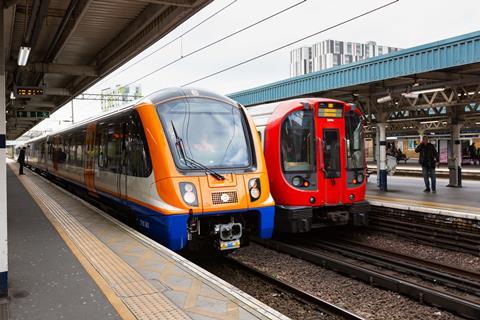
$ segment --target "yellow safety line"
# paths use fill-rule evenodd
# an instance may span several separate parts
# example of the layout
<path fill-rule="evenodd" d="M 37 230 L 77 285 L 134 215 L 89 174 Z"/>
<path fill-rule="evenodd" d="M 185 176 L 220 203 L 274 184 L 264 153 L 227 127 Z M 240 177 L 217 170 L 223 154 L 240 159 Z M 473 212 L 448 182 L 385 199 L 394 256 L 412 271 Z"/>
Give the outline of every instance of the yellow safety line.
<path fill-rule="evenodd" d="M 406 203 L 412 205 L 418 205 L 435 208 L 446 209 L 456 209 L 464 211 L 468 213 L 473 212 L 480 213 L 480 211 L 476 208 L 468 206 L 457 205 L 448 203 L 437 203 L 426 201 L 412 199 L 400 198 L 388 197 L 373 195 L 368 195 L 367 193 L 366 198 L 369 199 L 378 200 L 387 202 L 392 203 L 399 202 Z"/>
<path fill-rule="evenodd" d="M 27 186 L 24 180 L 29 178 L 19 176 L 13 168 L 9 168 L 13 171 L 24 187 L 29 193 L 31 197 L 40 208 L 46 217 L 54 227 L 67 246 L 85 270 L 94 281 L 122 319 L 127 320 L 133 320 L 137 319 L 124 303 L 120 299 L 109 285 L 88 260 L 85 256 L 77 247 L 55 220 L 50 217 L 47 213 L 48 211 L 41 201 L 36 199 L 29 188 Z M 9 163 L 9 166 L 12 167 L 13 163 Z"/>

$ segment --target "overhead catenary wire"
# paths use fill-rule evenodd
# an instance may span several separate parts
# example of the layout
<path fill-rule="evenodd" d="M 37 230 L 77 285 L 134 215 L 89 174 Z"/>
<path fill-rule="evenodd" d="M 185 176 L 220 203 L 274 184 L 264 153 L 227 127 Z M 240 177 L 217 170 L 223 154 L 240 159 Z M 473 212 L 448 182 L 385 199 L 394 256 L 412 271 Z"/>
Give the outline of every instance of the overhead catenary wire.
<path fill-rule="evenodd" d="M 306 36 L 281 46 L 258 55 L 243 61 L 210 74 L 189 82 L 182 85 L 184 87 L 201 81 L 217 75 L 253 61 L 278 51 L 320 34 L 360 18 L 380 10 L 393 4 L 401 0 L 395 0 L 367 11 L 345 20 L 338 23 Z"/>
<path fill-rule="evenodd" d="M 184 59 L 200 52 L 204 50 L 228 39 L 251 28 L 255 26 L 271 19 L 302 4 L 308 0 L 303 0 L 296 3 L 278 11 L 249 25 L 235 31 L 214 41 L 207 44 L 184 55 L 182 55 L 178 58 L 134 80 L 123 86 L 126 87 L 136 83 L 164 69 Z"/>
<path fill-rule="evenodd" d="M 121 70 L 111 78 L 107 80 L 113 80 L 121 74 L 148 58 L 154 54 L 162 50 L 174 42 L 180 39 L 200 26 L 211 19 L 219 14 L 231 6 L 239 0 L 234 0 L 229 3 L 213 13 L 176 37 L 165 44 L 146 55 L 141 58 L 125 68 Z M 108 79 L 106 78 L 99 82 L 99 84 L 104 82 Z"/>

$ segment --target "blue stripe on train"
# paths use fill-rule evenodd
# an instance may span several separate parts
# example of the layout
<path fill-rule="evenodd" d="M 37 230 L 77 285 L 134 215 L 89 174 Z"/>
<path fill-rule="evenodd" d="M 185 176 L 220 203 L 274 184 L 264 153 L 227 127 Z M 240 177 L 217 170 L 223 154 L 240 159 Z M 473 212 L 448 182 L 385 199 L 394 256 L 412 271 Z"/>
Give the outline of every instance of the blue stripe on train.
<path fill-rule="evenodd" d="M 185 247 L 188 242 L 187 228 L 189 216 L 188 214 L 163 215 L 159 212 L 127 200 L 122 200 L 100 192 L 96 192 L 103 198 L 107 198 L 114 201 L 118 204 L 128 206 L 135 215 L 139 225 L 143 232 L 153 239 L 172 250 L 178 251 Z M 241 213 L 249 214 L 256 213 L 259 219 L 259 237 L 264 239 L 272 237 L 274 224 L 274 205 L 268 207 L 256 208 L 249 210 L 241 210 L 214 212 L 198 214 L 192 216 L 227 215 L 231 215 Z"/>

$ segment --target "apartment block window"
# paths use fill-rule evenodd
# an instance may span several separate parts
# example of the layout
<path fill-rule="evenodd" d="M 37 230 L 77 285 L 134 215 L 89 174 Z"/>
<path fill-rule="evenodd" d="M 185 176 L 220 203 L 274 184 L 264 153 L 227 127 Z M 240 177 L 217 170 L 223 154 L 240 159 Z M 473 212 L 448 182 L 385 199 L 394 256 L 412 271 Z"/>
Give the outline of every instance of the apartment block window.
<path fill-rule="evenodd" d="M 340 65 L 340 55 L 338 54 L 334 54 L 333 57 L 333 66 L 336 66 Z"/>
<path fill-rule="evenodd" d="M 352 52 L 352 43 L 348 42 L 347 44 L 347 48 L 346 52 L 347 54 L 351 54 Z"/>
<path fill-rule="evenodd" d="M 341 42 L 337 41 L 335 41 L 335 48 L 334 53 L 340 53 L 341 47 Z"/>

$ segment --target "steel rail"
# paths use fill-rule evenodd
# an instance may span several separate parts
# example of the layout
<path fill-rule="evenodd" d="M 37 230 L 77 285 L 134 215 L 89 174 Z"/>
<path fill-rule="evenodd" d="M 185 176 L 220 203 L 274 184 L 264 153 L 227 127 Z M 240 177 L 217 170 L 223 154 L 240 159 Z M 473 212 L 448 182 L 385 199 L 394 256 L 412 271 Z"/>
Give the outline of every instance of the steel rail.
<path fill-rule="evenodd" d="M 378 269 L 378 267 L 350 259 L 334 256 L 331 254 L 323 253 L 310 249 L 272 240 L 267 241 L 263 240 L 254 240 L 258 243 L 274 250 L 288 254 L 313 263 L 325 268 L 333 270 L 340 273 L 378 287 L 400 293 L 415 300 L 426 303 L 470 319 L 480 319 L 480 304 L 474 301 L 469 300 L 446 291 L 426 286 L 409 279 L 400 278 L 394 275 L 389 270 L 383 271 Z"/>
<path fill-rule="evenodd" d="M 473 255 L 480 256 L 480 243 L 474 239 L 467 239 L 466 236 L 454 235 L 437 231 L 441 228 L 430 228 L 424 225 L 415 227 L 411 227 L 404 222 L 399 223 L 399 221 L 393 219 L 386 221 L 385 220 L 381 221 L 371 217 L 370 220 L 369 228 L 376 230 L 392 233 L 404 237 L 414 239 L 427 244 L 456 251 L 468 253 Z"/>
<path fill-rule="evenodd" d="M 407 274 L 416 276 L 436 284 L 440 284 L 480 296 L 480 273 L 473 272 L 413 257 L 365 245 L 361 243 L 340 239 L 332 240 L 307 240 L 303 242 L 308 246 L 319 248 L 323 250 L 336 252 L 348 257 L 363 261 L 385 268 Z"/>
<path fill-rule="evenodd" d="M 394 223 L 406 227 L 410 228 L 414 228 L 419 230 L 423 230 L 440 234 L 447 238 L 453 239 L 454 240 L 463 239 L 466 241 L 471 242 L 475 244 L 479 244 L 480 240 L 480 233 L 475 233 L 456 230 L 438 226 L 430 223 L 425 223 L 419 224 L 419 222 L 405 221 L 398 219 L 394 216 L 387 217 L 383 215 L 372 215 L 371 217 L 373 221 L 378 222 L 389 223 L 387 224 Z"/>
<path fill-rule="evenodd" d="M 336 305 L 311 294 L 288 282 L 276 278 L 244 263 L 230 257 L 224 257 L 225 261 L 233 265 L 237 269 L 241 269 L 260 278 L 266 282 L 271 284 L 283 291 L 294 295 L 301 299 L 303 302 L 307 302 L 316 306 L 321 311 L 327 314 L 349 320 L 363 320 L 364 318 Z"/>

